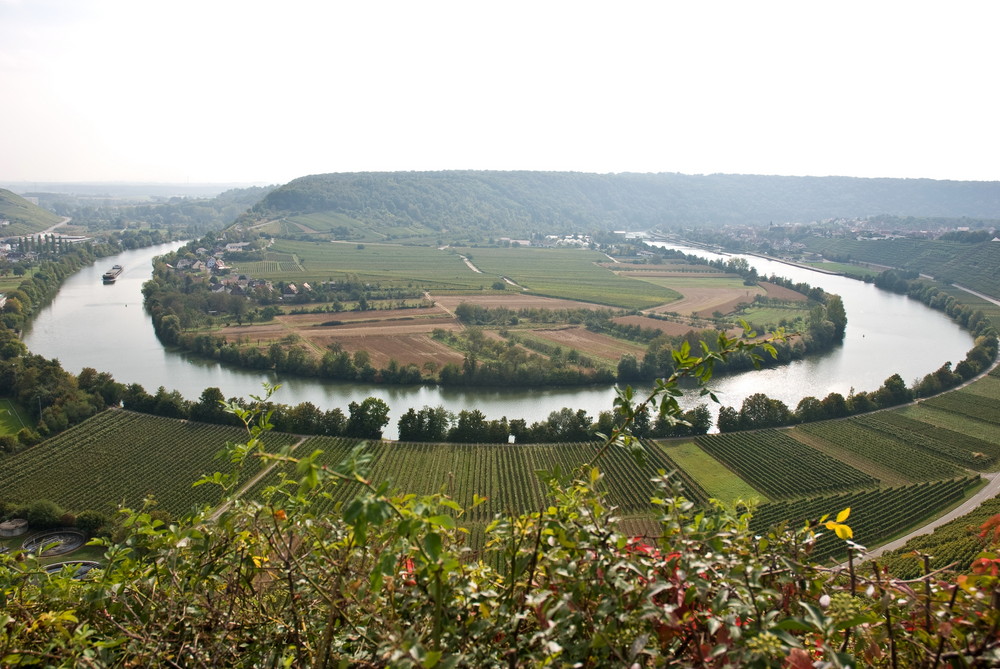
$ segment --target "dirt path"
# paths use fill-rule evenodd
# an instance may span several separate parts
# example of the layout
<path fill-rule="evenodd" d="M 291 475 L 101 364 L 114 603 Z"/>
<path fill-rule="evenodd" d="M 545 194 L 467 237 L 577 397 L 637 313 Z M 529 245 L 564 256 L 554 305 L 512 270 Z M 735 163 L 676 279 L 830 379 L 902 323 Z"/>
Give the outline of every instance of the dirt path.
<path fill-rule="evenodd" d="M 241 498 L 244 494 L 272 471 L 279 463 L 279 461 L 272 461 L 269 465 L 253 477 L 234 494 L 233 499 L 220 505 L 209 517 L 209 521 L 214 522 L 227 510 L 234 500 Z M 303 436 L 294 444 L 290 452 L 294 452 L 309 437 Z"/>
<path fill-rule="evenodd" d="M 472 263 L 470 259 L 463 255 L 459 254 L 459 256 L 465 263 L 473 272 L 482 274 L 483 272 Z"/>
<path fill-rule="evenodd" d="M 909 540 L 914 537 L 930 533 L 938 527 L 971 512 L 983 503 L 1000 493 L 1000 472 L 982 473 L 982 476 L 988 480 L 988 484 L 958 507 L 929 523 L 896 540 L 872 550 L 866 554 L 864 559 L 879 557 L 883 552 L 900 548 Z"/>

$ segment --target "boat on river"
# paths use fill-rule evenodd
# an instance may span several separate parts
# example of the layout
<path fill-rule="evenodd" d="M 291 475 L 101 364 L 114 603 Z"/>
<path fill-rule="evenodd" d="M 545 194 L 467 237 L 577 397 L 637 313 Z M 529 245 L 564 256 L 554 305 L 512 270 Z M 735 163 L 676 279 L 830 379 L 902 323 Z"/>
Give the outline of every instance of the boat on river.
<path fill-rule="evenodd" d="M 120 274 L 124 271 L 124 266 L 115 264 L 113 267 L 103 274 L 102 278 L 104 284 L 114 283 Z"/>

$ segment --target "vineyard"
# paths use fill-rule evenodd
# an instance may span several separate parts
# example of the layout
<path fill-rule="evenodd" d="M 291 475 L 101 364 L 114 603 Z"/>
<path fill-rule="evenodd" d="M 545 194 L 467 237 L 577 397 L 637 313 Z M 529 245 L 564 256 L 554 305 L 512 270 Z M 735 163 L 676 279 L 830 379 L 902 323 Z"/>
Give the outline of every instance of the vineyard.
<path fill-rule="evenodd" d="M 770 500 L 756 508 L 751 526 L 758 532 L 779 521 L 799 522 L 852 507 L 850 522 L 858 542 L 871 546 L 960 500 L 977 478 L 969 470 L 994 470 L 1000 462 L 1000 402 L 997 398 L 997 373 L 975 385 L 897 410 L 796 426 L 792 429 L 706 435 L 682 443 L 645 441 L 646 462 L 641 465 L 622 449 L 611 449 L 599 462 L 608 502 L 637 534 L 658 532 L 648 500 L 659 493 L 650 480 L 660 471 L 675 471 L 688 498 L 700 505 L 742 486 L 738 497 L 747 497 L 751 487 Z M 218 487 L 190 485 L 208 472 L 233 472 L 233 464 L 215 456 L 227 442 L 244 442 L 247 433 L 240 429 L 175 420 L 111 409 L 35 447 L 3 459 L 0 480 L 1 501 L 48 499 L 73 512 L 89 509 L 111 512 L 120 504 L 136 507 L 152 495 L 160 508 L 179 515 L 195 506 L 218 503 Z M 372 482 L 388 482 L 394 490 L 420 495 L 443 492 L 468 511 L 460 519 L 470 531 L 468 545 L 475 549 L 484 545 L 486 524 L 497 515 L 535 510 L 546 503 L 546 487 L 536 471 L 570 471 L 592 460 L 600 445 L 593 442 L 550 444 L 459 444 L 368 442 L 364 451 L 372 458 Z M 294 451 L 297 458 L 318 451 L 317 464 L 332 466 L 342 462 L 361 441 L 347 438 L 309 437 Z M 259 499 L 284 476 L 295 479 L 294 465 L 281 462 L 244 493 Z M 942 560 L 967 559 L 974 547 L 964 535 L 935 550 Z M 316 507 L 328 511 L 357 494 L 357 483 L 344 483 Z M 815 555 L 831 556 L 844 548 L 828 531 L 815 548 Z M 271 452 L 295 443 L 297 437 L 271 432 L 264 441 Z M 258 460 L 250 459 L 238 476 L 243 484 L 260 471 Z M 487 500 L 472 509 L 477 494 Z"/>
<path fill-rule="evenodd" d="M 940 510 L 960 501 L 968 488 L 976 484 L 980 477 L 967 476 L 899 487 L 849 492 L 836 495 L 765 504 L 755 510 L 750 524 L 753 531 L 762 532 L 780 522 L 787 521 L 791 524 L 801 524 L 808 520 L 817 520 L 827 513 L 832 517 L 845 508 L 851 508 L 849 522 L 854 534 L 853 540 L 861 545 L 872 546 L 913 525 L 935 510 Z M 825 532 L 818 540 L 812 554 L 817 559 L 845 555 L 844 542 L 831 532 Z"/>
<path fill-rule="evenodd" d="M 930 556 L 929 568 L 935 571 L 957 562 L 955 568 L 959 571 L 967 570 L 978 553 L 984 550 L 984 542 L 979 536 L 980 526 L 993 516 L 1000 513 L 1000 498 L 994 498 L 985 502 L 974 511 L 937 528 L 933 533 L 916 537 L 910 540 L 901 548 L 884 554 L 879 561 L 898 577 L 906 579 L 915 578 L 923 574 L 923 563 L 914 553 L 922 553 Z"/>
<path fill-rule="evenodd" d="M 860 417 L 854 419 L 858 424 L 886 435 L 898 437 L 902 439 L 908 444 L 925 450 L 959 465 L 982 471 L 994 466 L 1000 456 L 1000 445 L 907 417 L 895 412 L 881 412 Z"/>
<path fill-rule="evenodd" d="M 879 483 L 876 479 L 776 430 L 762 430 L 752 432 L 706 435 L 695 439 L 699 446 L 772 500 L 862 487 L 873 487 Z"/>
<path fill-rule="evenodd" d="M 1000 402 L 987 397 L 963 390 L 959 390 L 954 392 L 942 394 L 923 401 L 922 404 L 931 407 L 962 415 L 972 419 L 986 422 L 996 425 L 1000 425 Z"/>
<path fill-rule="evenodd" d="M 146 496 L 154 496 L 158 507 L 175 514 L 187 513 L 193 506 L 218 503 L 220 492 L 218 487 L 209 485 L 191 487 L 199 477 L 217 471 L 232 471 L 231 462 L 215 457 L 227 442 L 246 441 L 246 432 L 241 429 L 175 420 L 118 410 L 107 410 L 39 445 L 4 459 L 0 475 L 0 488 L 3 500 L 28 502 L 39 498 L 51 500 L 66 509 L 78 512 L 89 509 L 113 514 L 119 503 L 138 509 Z M 295 442 L 291 436 L 275 434 L 269 440 L 273 448 Z M 259 464 L 253 460 L 241 476 L 246 481 L 255 473 Z"/>
<path fill-rule="evenodd" d="M 366 447 L 373 464 L 372 483 L 390 482 L 394 489 L 418 495 L 444 492 L 464 508 L 471 507 L 475 495 L 487 498 L 486 502 L 468 512 L 463 518 L 470 522 L 486 522 L 499 513 L 522 513 L 540 508 L 545 502 L 545 488 L 536 472 L 561 470 L 568 473 L 593 458 L 600 444 L 594 442 L 524 445 L 484 444 L 438 444 L 398 442 L 373 442 Z M 649 501 L 657 492 L 651 480 L 659 470 L 672 471 L 676 466 L 658 447 L 647 447 L 646 463 L 642 467 L 625 451 L 613 448 L 599 463 L 610 503 L 627 513 L 637 513 L 649 510 Z M 299 456 L 321 450 L 317 463 L 332 467 L 343 459 L 359 441 L 345 438 L 315 437 L 303 443 L 297 450 Z M 292 467 L 276 469 L 249 491 L 249 495 L 258 495 L 278 482 L 282 474 L 291 475 Z M 326 508 L 349 499 L 357 492 L 356 484 L 346 483 L 333 493 L 326 504 Z M 707 500 L 707 496 L 693 481 L 682 479 L 695 499 Z"/>
<path fill-rule="evenodd" d="M 808 434 L 818 437 L 840 448 L 872 461 L 881 466 L 893 470 L 915 482 L 935 480 L 960 476 L 965 473 L 962 469 L 938 457 L 929 454 L 924 450 L 908 443 L 902 439 L 864 426 L 857 418 L 834 421 L 825 421 L 802 425 L 796 428 Z"/>

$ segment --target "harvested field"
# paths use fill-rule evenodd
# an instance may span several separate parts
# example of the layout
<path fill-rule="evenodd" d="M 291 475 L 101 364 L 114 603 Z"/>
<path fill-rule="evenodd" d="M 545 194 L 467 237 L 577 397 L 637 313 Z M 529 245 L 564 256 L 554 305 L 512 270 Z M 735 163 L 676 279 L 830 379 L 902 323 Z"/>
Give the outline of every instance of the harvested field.
<path fill-rule="evenodd" d="M 760 282 L 760 286 L 764 288 L 768 298 L 790 301 L 807 301 L 808 297 L 801 293 L 769 282 Z"/>
<path fill-rule="evenodd" d="M 552 329 L 536 329 L 520 332 L 561 346 L 565 350 L 574 349 L 585 355 L 610 361 L 616 363 L 623 354 L 630 353 L 640 358 L 645 354 L 646 347 L 641 345 L 628 342 L 599 333 L 592 332 L 583 327 L 572 326 Z"/>
<path fill-rule="evenodd" d="M 644 316 L 634 315 L 614 318 L 613 322 L 629 325 L 637 325 L 643 328 L 657 329 L 665 334 L 673 336 L 681 336 L 692 330 L 699 330 L 699 328 L 695 328 L 690 325 L 668 321 L 664 321 Z"/>
<path fill-rule="evenodd" d="M 359 334 L 351 336 L 311 337 L 309 339 L 324 348 L 335 341 L 341 345 L 343 350 L 353 353 L 362 350 L 369 352 L 371 364 L 376 368 L 385 368 L 392 358 L 402 365 L 414 364 L 422 368 L 427 363 L 433 363 L 439 368 L 448 363 L 463 364 L 463 354 L 435 340 L 425 333 L 414 333 L 397 332 L 380 334 Z"/>
<path fill-rule="evenodd" d="M 220 334 L 229 341 L 240 340 L 265 344 L 280 340 L 291 334 L 296 334 L 316 352 L 322 351 L 333 342 L 342 342 L 345 348 L 352 351 L 371 346 L 372 359 L 376 358 L 375 347 L 386 350 L 404 349 L 411 343 L 408 338 L 418 335 L 428 335 L 436 328 L 452 331 L 461 329 L 461 325 L 443 308 L 437 306 L 426 308 L 365 311 L 361 312 L 317 313 L 282 315 L 267 323 L 257 323 L 224 329 Z M 376 339 L 398 338 L 407 340 L 399 344 L 374 343 Z"/>
<path fill-rule="evenodd" d="M 447 309 L 452 310 L 463 302 L 474 304 L 487 308 L 505 307 L 512 310 L 525 309 L 578 309 L 582 308 L 595 310 L 602 309 L 611 309 L 610 307 L 589 303 L 563 299 L 534 296 L 510 292 L 502 294 L 474 295 L 450 295 L 444 296 L 432 295 L 433 301 Z"/>
<path fill-rule="evenodd" d="M 683 293 L 682 299 L 648 310 L 657 313 L 666 313 L 673 312 L 686 316 L 694 313 L 697 317 L 710 318 L 716 310 L 724 314 L 732 313 L 739 305 L 752 302 L 755 295 L 762 295 L 766 293 L 765 289 L 759 286 L 746 286 L 723 288 L 717 288 L 690 286 L 677 286 L 676 289 Z"/>

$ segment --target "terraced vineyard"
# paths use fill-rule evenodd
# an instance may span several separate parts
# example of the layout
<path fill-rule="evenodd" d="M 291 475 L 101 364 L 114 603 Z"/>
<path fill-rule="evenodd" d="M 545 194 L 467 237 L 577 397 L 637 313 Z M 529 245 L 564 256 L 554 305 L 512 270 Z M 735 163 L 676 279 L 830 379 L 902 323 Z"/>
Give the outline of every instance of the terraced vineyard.
<path fill-rule="evenodd" d="M 173 514 L 184 513 L 196 505 L 211 504 L 219 501 L 219 487 L 209 485 L 192 487 L 192 483 L 203 475 L 218 471 L 232 471 L 232 464 L 215 456 L 227 442 L 246 441 L 246 432 L 237 428 L 182 421 L 119 410 L 107 410 L 39 445 L 4 459 L 0 471 L 0 500 L 27 502 L 40 498 L 50 500 L 71 511 L 93 509 L 112 514 L 120 503 L 138 509 L 146 496 L 154 496 L 159 507 Z M 294 437 L 274 433 L 268 440 L 273 449 L 294 442 Z M 241 477 L 247 481 L 257 470 L 259 462 L 249 462 Z"/>
<path fill-rule="evenodd" d="M 826 421 L 801 425 L 797 429 L 825 440 L 838 447 L 868 459 L 880 465 L 893 470 L 915 481 L 927 481 L 960 476 L 964 473 L 962 469 L 915 446 L 908 443 L 904 440 L 867 427 L 857 418 L 834 421 Z"/>
<path fill-rule="evenodd" d="M 695 439 L 698 445 L 771 499 L 787 498 L 844 489 L 875 486 L 879 483 L 876 479 L 776 430 L 761 430 L 753 432 L 706 435 Z"/>

